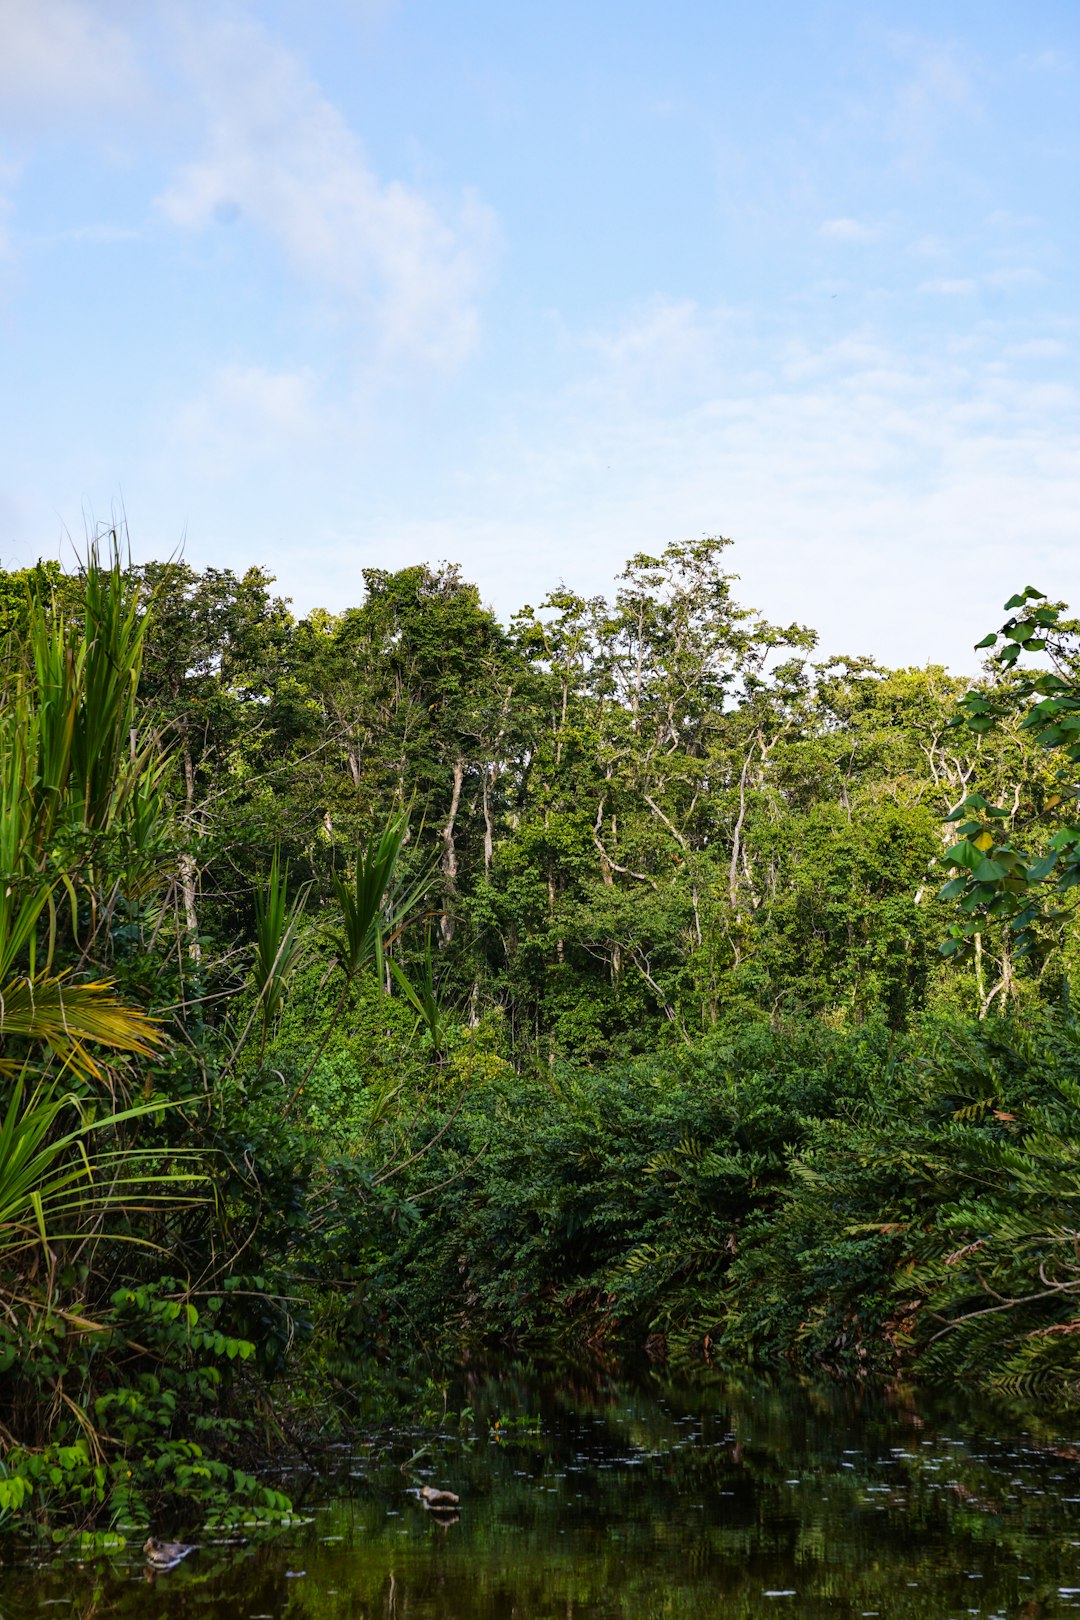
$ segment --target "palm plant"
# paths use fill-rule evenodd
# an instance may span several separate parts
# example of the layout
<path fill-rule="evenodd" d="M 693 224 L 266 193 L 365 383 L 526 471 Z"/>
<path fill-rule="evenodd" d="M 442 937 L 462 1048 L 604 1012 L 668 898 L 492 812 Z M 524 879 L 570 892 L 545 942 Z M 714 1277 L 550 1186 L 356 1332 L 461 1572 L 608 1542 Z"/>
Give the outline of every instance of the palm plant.
<path fill-rule="evenodd" d="M 29 1249 L 39 1249 L 51 1259 L 60 1245 L 82 1238 L 109 1213 L 118 1212 L 128 1219 L 134 1214 L 194 1201 L 193 1188 L 207 1179 L 192 1155 L 132 1152 L 127 1146 L 99 1146 L 99 1139 L 114 1140 L 118 1127 L 141 1119 L 157 1110 L 145 1103 L 97 1117 L 88 1114 L 78 1097 L 61 1089 L 57 1077 L 36 1075 L 30 1064 L 11 1087 L 0 1123 L 0 1266 L 7 1268 Z M 64 1129 L 64 1121 L 74 1115 L 75 1122 Z"/>
<path fill-rule="evenodd" d="M 406 815 L 389 821 L 378 836 L 358 852 L 351 881 L 334 880 L 340 916 L 332 937 L 338 961 L 349 983 L 372 962 L 382 971 L 385 946 L 395 941 L 428 886 L 424 878 L 405 888 L 398 884 L 398 869 L 408 830 Z"/>
<path fill-rule="evenodd" d="M 116 546 L 109 566 L 92 554 L 84 577 L 85 609 L 81 624 L 68 624 L 41 598 L 29 603 L 29 659 L 8 675 L 6 700 L 0 712 L 0 1086 L 5 1087 L 0 1128 L 0 1258 L 6 1270 L 30 1242 L 50 1245 L 97 1228 L 104 1213 L 165 1200 L 190 1201 L 189 1168 L 160 1153 L 149 1156 L 126 1149 L 117 1131 L 157 1110 L 149 1103 L 97 1112 L 85 1090 L 106 1078 L 101 1051 L 148 1059 L 164 1045 L 162 1032 L 143 1011 L 121 1000 L 108 976 L 80 979 L 74 974 L 122 886 L 140 882 L 140 854 L 152 853 L 154 815 L 159 814 L 162 761 L 155 737 L 139 737 L 135 701 L 147 616 L 124 585 Z"/>
<path fill-rule="evenodd" d="M 254 890 L 255 928 L 254 954 L 252 977 L 262 1027 L 260 1053 L 264 1052 L 268 1031 L 282 1009 L 289 982 L 304 959 L 304 946 L 301 934 L 303 910 L 310 885 L 305 885 L 295 900 L 290 901 L 288 889 L 288 868 L 281 869 L 279 854 L 275 850 L 265 890 Z"/>
<path fill-rule="evenodd" d="M 393 977 L 406 1001 L 416 1015 L 415 1029 L 423 1029 L 429 1039 L 432 1056 L 437 1066 L 441 1068 L 445 1060 L 446 1049 L 456 1010 L 453 1005 L 448 1005 L 440 995 L 434 968 L 431 934 L 429 930 L 419 971 L 411 980 L 396 962 L 391 961 L 389 965 Z"/>
<path fill-rule="evenodd" d="M 335 878 L 334 889 L 338 912 L 329 930 L 329 940 L 343 978 L 338 1000 L 316 1049 L 283 1110 L 287 1116 L 322 1055 L 350 991 L 360 974 L 374 964 L 381 984 L 385 981 L 386 949 L 397 941 L 422 899 L 430 880 L 425 874 L 410 884 L 400 883 L 398 874 L 401 856 L 408 836 L 408 817 L 403 814 L 387 822 L 379 833 L 358 850 L 351 879 Z M 263 914 L 269 919 L 272 909 L 274 873 L 272 869 L 270 889 L 262 902 Z"/>

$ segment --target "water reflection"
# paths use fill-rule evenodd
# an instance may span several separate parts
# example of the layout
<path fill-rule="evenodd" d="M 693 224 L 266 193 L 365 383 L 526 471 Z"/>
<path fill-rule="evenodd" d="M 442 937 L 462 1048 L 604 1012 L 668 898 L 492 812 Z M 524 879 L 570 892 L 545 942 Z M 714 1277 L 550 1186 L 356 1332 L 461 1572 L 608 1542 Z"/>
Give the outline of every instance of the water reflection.
<path fill-rule="evenodd" d="M 1019 1422 L 1013 1413 L 916 1403 L 904 1393 L 747 1381 L 690 1390 L 652 1378 L 634 1387 L 595 1369 L 555 1378 L 473 1372 L 463 1395 L 476 1414 L 474 1439 L 444 1442 L 403 1473 L 418 1439 L 402 1433 L 358 1456 L 339 1454 L 308 1504 L 312 1523 L 265 1544 L 204 1546 L 174 1570 L 155 1572 L 134 1552 L 127 1558 L 13 1571 L 0 1581 L 0 1613 L 8 1620 L 30 1615 L 248 1620 L 587 1620 L 597 1617 L 846 1617 L 1052 1616 L 1080 1610 L 1080 1445 L 1056 1432 L 1052 1420 Z M 462 1496 L 454 1512 L 432 1513 L 418 1497 L 424 1483 Z"/>

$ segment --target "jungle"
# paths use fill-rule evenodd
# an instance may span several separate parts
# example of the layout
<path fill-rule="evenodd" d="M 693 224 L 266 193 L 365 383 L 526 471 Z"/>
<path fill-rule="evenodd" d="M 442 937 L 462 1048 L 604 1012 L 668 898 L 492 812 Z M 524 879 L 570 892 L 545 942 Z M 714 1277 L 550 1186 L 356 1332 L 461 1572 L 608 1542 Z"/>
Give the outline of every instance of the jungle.
<path fill-rule="evenodd" d="M 402 1409 L 444 1421 L 451 1367 L 491 1346 L 684 1368 L 796 1366 L 839 1378 L 954 1382 L 1067 1409 L 1080 1387 L 1080 953 L 1074 894 L 1080 879 L 1080 627 L 1063 605 L 1024 585 L 961 678 L 941 667 L 890 669 L 742 606 L 725 539 L 699 539 L 630 558 L 610 597 L 583 598 L 562 584 L 503 624 L 453 565 L 364 570 L 355 605 L 295 617 L 267 572 L 132 563 L 121 535 L 101 534 L 71 571 L 49 561 L 0 576 L 0 1528 L 18 1537 L 288 1520 L 292 1503 L 261 1465 Z"/>

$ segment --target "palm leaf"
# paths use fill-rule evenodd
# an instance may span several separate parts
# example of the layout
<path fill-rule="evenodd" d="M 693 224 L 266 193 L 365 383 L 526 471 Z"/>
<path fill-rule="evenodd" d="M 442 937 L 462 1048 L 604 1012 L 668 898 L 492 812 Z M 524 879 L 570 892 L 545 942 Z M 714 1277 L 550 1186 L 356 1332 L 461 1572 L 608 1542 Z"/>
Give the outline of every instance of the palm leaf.
<path fill-rule="evenodd" d="M 309 886 L 305 886 L 295 901 L 290 904 L 288 893 L 288 869 L 281 870 L 278 854 L 275 850 L 265 891 L 254 891 L 255 947 L 253 966 L 253 980 L 261 1011 L 263 1047 L 269 1029 L 282 1007 L 287 986 L 303 959 L 304 947 L 299 935 L 303 909 Z"/>
<path fill-rule="evenodd" d="M 17 1075 L 0 1123 L 0 1254 L 11 1254 L 39 1244 L 46 1246 L 83 1234 L 108 1211 L 128 1213 L 153 1205 L 202 1202 L 183 1189 L 209 1178 L 185 1167 L 189 1155 L 173 1150 L 156 1148 L 139 1154 L 126 1147 L 99 1150 L 96 1145 L 101 1132 L 160 1113 L 161 1104 L 144 1103 L 94 1119 L 85 1118 L 77 1098 L 59 1089 L 58 1079 L 41 1079 L 27 1092 L 28 1070 Z M 71 1110 L 77 1122 L 65 1131 L 59 1121 Z M 72 1229 L 57 1229 L 54 1222 L 75 1217 Z"/>
<path fill-rule="evenodd" d="M 428 878 L 422 878 L 404 891 L 397 884 L 397 870 L 407 834 L 407 819 L 403 815 L 389 822 L 377 837 L 359 850 L 351 882 L 335 879 L 335 890 L 339 911 L 339 925 L 334 934 L 334 944 L 340 963 L 350 981 L 371 962 L 381 963 L 384 944 L 398 934 L 429 884 Z"/>
<path fill-rule="evenodd" d="M 10 981 L 0 992 L 0 1038 L 21 1040 L 49 1047 L 74 1072 L 86 1078 L 100 1078 L 101 1070 L 87 1046 L 92 1044 L 147 1057 L 164 1043 L 160 1029 L 143 1013 L 112 995 L 112 983 L 106 980 L 72 984 L 65 974 L 43 974 Z"/>

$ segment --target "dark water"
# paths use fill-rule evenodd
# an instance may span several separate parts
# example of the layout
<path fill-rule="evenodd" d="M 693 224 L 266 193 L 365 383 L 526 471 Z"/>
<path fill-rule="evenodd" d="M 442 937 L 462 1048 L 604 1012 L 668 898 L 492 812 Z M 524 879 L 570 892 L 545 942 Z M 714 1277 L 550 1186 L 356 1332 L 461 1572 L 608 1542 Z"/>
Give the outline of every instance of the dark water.
<path fill-rule="evenodd" d="M 149 1573 L 139 1551 L 0 1571 L 0 1614 L 7 1620 L 30 1616 L 229 1620 L 566 1620 L 778 1616 L 944 1620 L 953 1616 L 1058 1616 L 1080 1609 L 1080 1418 L 1031 1417 L 891 1392 L 748 1382 L 689 1389 L 653 1379 L 635 1388 L 593 1371 L 547 1378 L 473 1377 L 464 1395 L 475 1414 L 463 1439 L 447 1437 L 403 1474 L 418 1438 L 404 1433 L 330 1456 L 317 1484 L 286 1480 L 311 1521 L 260 1543 L 203 1545 L 172 1572 Z M 460 1514 L 440 1523 L 419 1504 L 414 1489 L 425 1481 L 461 1493 Z"/>

